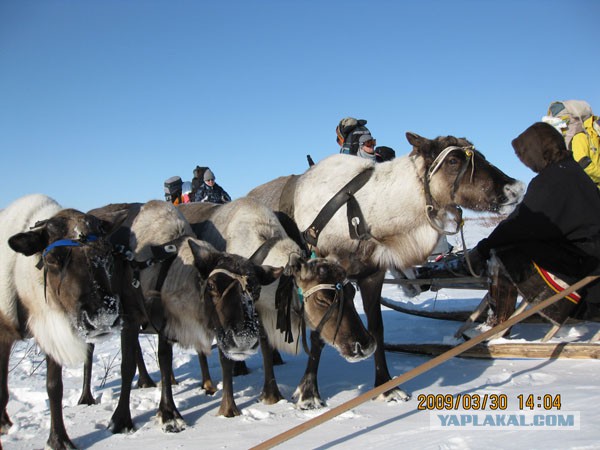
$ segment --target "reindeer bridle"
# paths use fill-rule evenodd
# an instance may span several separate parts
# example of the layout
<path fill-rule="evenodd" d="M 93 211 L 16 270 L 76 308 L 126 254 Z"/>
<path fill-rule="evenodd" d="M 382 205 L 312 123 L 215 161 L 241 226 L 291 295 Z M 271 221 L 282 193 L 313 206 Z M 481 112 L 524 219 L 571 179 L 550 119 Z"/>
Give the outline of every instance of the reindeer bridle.
<path fill-rule="evenodd" d="M 43 269 L 44 291 L 44 296 L 47 302 L 47 277 L 48 269 L 46 263 L 46 255 L 54 249 L 62 247 L 69 247 L 69 253 L 61 268 L 60 274 L 60 282 L 58 288 L 59 291 L 67 268 L 71 261 L 70 249 L 92 245 L 99 240 L 99 237 L 93 234 L 88 235 L 82 235 L 77 239 L 63 239 L 57 240 L 48 245 L 42 252 L 42 256 L 36 266 L 39 271 Z"/>
<path fill-rule="evenodd" d="M 231 283 L 227 287 L 220 295 L 217 301 L 222 300 L 225 296 L 234 286 L 236 282 L 239 283 L 243 293 L 247 294 L 250 298 L 252 296 L 248 288 L 248 276 L 244 275 L 236 274 L 225 269 L 221 268 L 216 268 L 207 276 L 207 281 L 216 274 L 221 273 L 227 276 L 232 279 Z"/>
<path fill-rule="evenodd" d="M 315 331 L 320 334 L 325 324 L 330 318 L 337 307 L 336 327 L 332 343 L 334 343 L 342 320 L 344 304 L 344 298 L 343 289 L 350 281 L 346 278 L 342 283 L 332 284 L 320 284 L 316 285 L 304 292 L 303 293 L 299 287 L 298 291 L 300 298 L 301 296 L 302 308 L 304 308 L 304 303 L 312 296 L 319 291 L 324 290 L 330 290 L 335 291 L 334 299 L 319 323 L 316 328 Z M 305 317 L 302 312 L 302 317 Z"/>
<path fill-rule="evenodd" d="M 446 235 L 450 235 L 458 233 L 462 228 L 463 223 L 462 216 L 462 210 L 460 206 L 456 204 L 450 206 L 455 212 L 457 226 L 455 231 L 448 231 L 439 226 L 435 221 L 434 217 L 437 213 L 437 203 L 433 198 L 430 188 L 430 184 L 431 178 L 440 168 L 449 154 L 455 151 L 460 151 L 464 152 L 465 160 L 454 181 L 451 193 L 451 198 L 453 202 L 459 185 L 471 164 L 470 180 L 472 183 L 475 169 L 474 152 L 474 146 L 449 146 L 440 152 L 429 167 L 423 180 L 424 191 L 426 199 L 425 209 L 427 218 L 431 226 L 440 233 Z"/>

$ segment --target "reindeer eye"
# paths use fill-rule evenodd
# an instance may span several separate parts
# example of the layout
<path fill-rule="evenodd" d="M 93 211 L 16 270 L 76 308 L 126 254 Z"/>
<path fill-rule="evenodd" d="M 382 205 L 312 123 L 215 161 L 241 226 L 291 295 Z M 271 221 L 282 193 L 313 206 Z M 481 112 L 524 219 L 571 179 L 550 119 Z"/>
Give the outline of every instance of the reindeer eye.
<path fill-rule="evenodd" d="M 331 302 L 327 297 L 318 295 L 315 295 L 314 298 L 315 303 L 320 307 L 324 308 L 328 308 L 330 306 Z"/>
<path fill-rule="evenodd" d="M 44 258 L 47 265 L 51 267 L 59 268 L 62 264 L 63 258 L 56 252 L 49 252 Z"/>
<path fill-rule="evenodd" d="M 207 287 L 209 291 L 209 292 L 214 293 L 217 291 L 217 286 L 215 282 L 211 280 L 211 281 L 208 282 Z"/>

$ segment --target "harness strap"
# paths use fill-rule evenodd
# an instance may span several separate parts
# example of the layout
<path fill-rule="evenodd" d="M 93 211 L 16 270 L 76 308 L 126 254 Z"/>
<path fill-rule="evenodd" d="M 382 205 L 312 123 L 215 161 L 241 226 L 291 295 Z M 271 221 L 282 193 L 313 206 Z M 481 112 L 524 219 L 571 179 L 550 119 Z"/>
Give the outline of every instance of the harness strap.
<path fill-rule="evenodd" d="M 172 244 L 167 244 L 163 246 L 155 246 L 151 247 L 152 253 L 157 257 L 163 258 L 159 261 L 161 265 L 155 286 L 155 290 L 158 294 L 158 297 L 149 299 L 149 304 L 150 308 L 145 308 L 148 319 L 150 324 L 158 334 L 162 333 L 166 325 L 160 294 L 169 271 L 176 257 L 177 247 Z"/>
<path fill-rule="evenodd" d="M 153 257 L 143 261 L 138 261 L 133 258 L 133 253 L 123 246 L 117 246 L 118 252 L 126 258 L 133 270 L 133 278 L 132 285 L 136 288 L 138 288 L 140 284 L 140 271 L 145 269 L 157 263 L 162 263 L 168 261 L 166 272 L 164 265 L 162 266 L 159 275 L 159 279 L 162 289 L 162 284 L 171 264 L 177 253 L 176 239 L 160 246 L 151 246 L 150 249 L 153 255 Z"/>
<path fill-rule="evenodd" d="M 294 280 L 292 275 L 283 274 L 280 278 L 276 291 L 275 302 L 277 312 L 276 329 L 282 332 L 284 336 L 284 340 L 287 344 L 293 342 L 293 338 L 291 322 L 292 306 L 294 286 Z M 299 317 L 303 318 L 303 312 L 301 312 Z"/>
<path fill-rule="evenodd" d="M 354 236 L 361 238 L 369 237 L 367 227 L 357 202 L 353 195 L 364 186 L 373 174 L 373 168 L 371 167 L 358 174 L 344 186 L 326 203 L 312 223 L 302 234 L 305 240 L 311 245 L 316 247 L 319 235 L 333 216 L 341 207 L 352 199 L 352 208 L 357 215 L 353 215 L 349 210 L 348 215 L 350 229 L 360 226 L 360 228 L 354 231 Z"/>
<path fill-rule="evenodd" d="M 288 179 L 283 188 L 279 201 L 279 205 L 276 214 L 287 235 L 301 248 L 304 254 L 304 258 L 309 256 L 310 252 L 304 239 L 294 219 L 294 214 L 295 210 L 294 203 L 295 192 L 299 175 L 291 175 Z"/>
<path fill-rule="evenodd" d="M 264 241 L 261 245 L 248 259 L 254 264 L 261 265 L 264 261 L 277 242 L 278 242 L 283 238 L 275 236 Z"/>

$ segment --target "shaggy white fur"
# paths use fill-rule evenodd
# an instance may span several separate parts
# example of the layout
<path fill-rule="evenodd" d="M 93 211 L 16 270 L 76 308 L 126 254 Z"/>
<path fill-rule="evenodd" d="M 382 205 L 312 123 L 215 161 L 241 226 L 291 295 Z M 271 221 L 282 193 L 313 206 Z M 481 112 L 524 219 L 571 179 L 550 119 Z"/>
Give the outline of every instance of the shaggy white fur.
<path fill-rule="evenodd" d="M 39 270 L 36 265 L 40 259 L 40 255 L 25 256 L 12 250 L 8 245 L 8 239 L 17 233 L 27 231 L 38 221 L 50 218 L 62 209 L 56 201 L 45 195 L 35 194 L 19 198 L 0 213 L 0 306 L 0 314 L 17 329 L 18 325 L 17 310 L 17 299 L 21 300 L 29 315 L 28 328 L 42 350 L 61 365 L 71 365 L 81 364 L 86 358 L 86 343 L 74 327 L 71 318 L 67 317 L 62 309 L 56 307 L 49 293 L 44 293 L 43 271 Z"/>
<path fill-rule="evenodd" d="M 40 254 L 27 257 L 12 250 L 8 244 L 8 239 L 18 233 L 28 231 L 37 221 L 48 219 L 62 209 L 56 201 L 42 194 L 34 194 L 20 198 L 0 212 L 0 311 L 14 326 L 18 326 L 17 319 L 17 298 L 20 296 L 24 302 L 35 310 L 39 307 L 44 307 L 45 301 L 40 305 L 36 305 L 38 295 L 43 301 L 43 283 L 42 272 L 35 267 L 40 258 Z"/>

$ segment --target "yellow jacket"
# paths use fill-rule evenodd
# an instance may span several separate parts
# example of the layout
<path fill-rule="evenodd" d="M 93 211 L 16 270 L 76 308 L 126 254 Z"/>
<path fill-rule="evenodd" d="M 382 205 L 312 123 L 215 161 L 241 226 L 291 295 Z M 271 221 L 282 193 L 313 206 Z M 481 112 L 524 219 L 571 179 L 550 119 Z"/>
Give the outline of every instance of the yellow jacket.
<path fill-rule="evenodd" d="M 590 116 L 584 123 L 584 128 L 586 132 L 579 133 L 574 136 L 571 144 L 574 159 L 579 162 L 583 158 L 588 157 L 591 161 L 584 170 L 597 185 L 600 189 L 600 138 L 593 126 L 594 121 L 599 120 L 599 116 Z"/>

